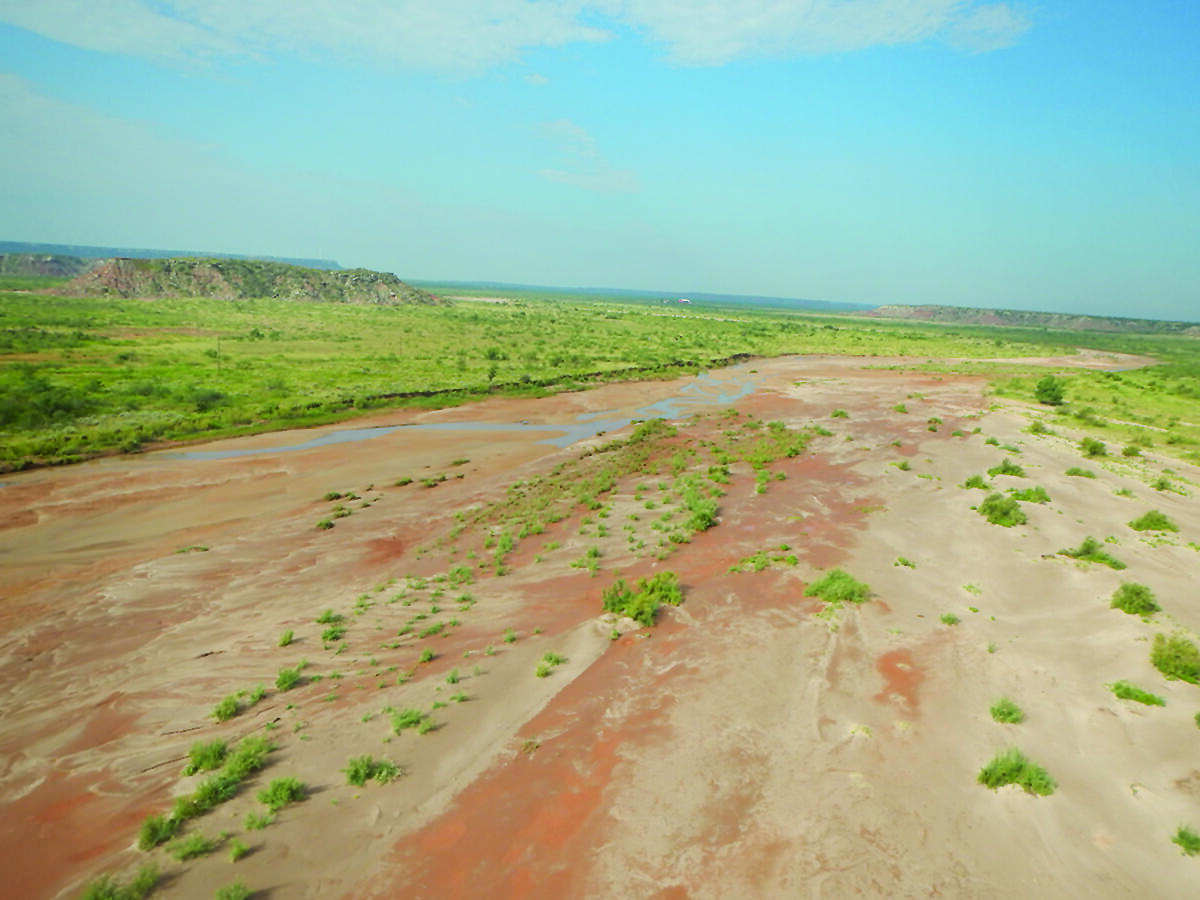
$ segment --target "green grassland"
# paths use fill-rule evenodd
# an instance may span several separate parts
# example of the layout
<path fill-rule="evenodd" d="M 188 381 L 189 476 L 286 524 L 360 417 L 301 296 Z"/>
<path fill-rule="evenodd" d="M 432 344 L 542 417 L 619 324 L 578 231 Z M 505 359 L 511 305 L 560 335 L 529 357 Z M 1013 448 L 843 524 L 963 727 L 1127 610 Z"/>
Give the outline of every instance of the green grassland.
<path fill-rule="evenodd" d="M 1069 353 L 1076 346 L 1125 342 L 1121 336 L 1056 333 L 1043 330 L 944 325 L 713 305 L 687 307 L 577 295 L 557 298 L 531 293 L 505 303 L 459 300 L 444 306 L 402 305 L 391 307 L 270 300 L 68 298 L 11 292 L 0 294 L 0 471 L 75 461 L 108 452 L 131 452 L 151 443 L 219 437 L 334 421 L 389 407 L 452 405 L 493 393 L 537 394 L 573 389 L 604 380 L 668 376 L 723 365 L 744 355 L 823 354 L 914 357 L 914 361 Z M 1195 365 L 1194 339 L 1136 337 L 1137 352 L 1165 351 L 1173 373 Z M 1139 396 L 1155 397 L 1153 376 L 1123 372 L 1120 380 Z M 1032 374 L 1005 382 L 1004 392 L 1032 397 Z M 1076 388 L 1092 381 L 1075 375 L 1069 395 L 1074 409 Z"/>

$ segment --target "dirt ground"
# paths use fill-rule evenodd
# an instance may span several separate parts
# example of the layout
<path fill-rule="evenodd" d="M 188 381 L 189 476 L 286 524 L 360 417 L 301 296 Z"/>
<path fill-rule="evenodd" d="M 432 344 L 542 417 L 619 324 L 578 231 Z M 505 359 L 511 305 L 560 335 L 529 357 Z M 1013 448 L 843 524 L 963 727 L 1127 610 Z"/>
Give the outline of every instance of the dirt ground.
<path fill-rule="evenodd" d="M 1200 829 L 1200 687 L 1164 679 L 1148 660 L 1154 634 L 1200 630 L 1200 604 L 1193 588 L 1200 534 L 1196 469 L 1153 456 L 1082 460 L 1076 435 L 1028 433 L 1035 407 L 994 402 L 981 379 L 888 371 L 883 359 L 787 358 L 754 362 L 707 378 L 618 385 L 536 400 L 497 399 L 438 413 L 390 413 L 352 427 L 449 422 L 524 423 L 524 430 L 394 430 L 363 441 L 281 451 L 340 427 L 232 440 L 187 450 L 258 450 L 257 456 L 191 459 L 178 449 L 8 476 L 0 494 L 0 860 L 11 897 L 74 897 L 100 872 L 127 878 L 148 859 L 165 875 L 156 896 L 200 898 L 239 880 L 265 898 L 516 897 L 1193 897 L 1200 865 L 1169 840 L 1180 824 Z M 626 544 L 621 528 L 655 496 L 655 476 L 618 485 L 605 536 L 586 508 L 518 542 L 501 577 L 480 544 L 455 543 L 461 515 L 613 438 L 599 435 L 560 450 L 527 426 L 625 414 L 676 397 L 681 413 L 721 411 L 723 391 L 753 384 L 736 409 L 793 427 L 824 426 L 802 455 L 769 466 L 779 477 L 758 494 L 750 467 L 735 464 L 714 526 L 659 560 Z M 227 842 L 213 854 L 185 862 L 136 849 L 138 825 L 203 779 L 179 775 L 194 741 L 268 734 L 278 747 L 239 795 L 186 827 Z M 686 601 L 646 630 L 602 616 L 600 593 L 618 574 L 629 580 L 665 569 L 678 573 Z M 992 526 L 972 509 L 986 494 L 959 485 L 1008 457 L 1029 477 L 993 476 L 995 488 L 1043 486 L 1051 503 L 1023 503 L 1028 525 Z M 978 769 L 1009 745 L 1045 767 L 1059 787 L 1048 798 L 976 784 Z M 871 601 L 826 615 L 804 588 L 834 565 L 871 585 Z M 300 777 L 310 792 L 261 831 L 244 826 L 259 789 L 279 776 Z M 1109 596 L 1123 580 L 1150 585 L 1164 609 L 1148 621 L 1109 608 Z M 403 767 L 395 782 L 352 787 L 341 772 L 351 757 L 370 755 Z M 1129 566 L 1120 572 L 1056 554 L 1092 535 Z M 267 696 L 224 724 L 209 716 L 220 698 L 264 684 Z M 394 734 L 384 707 L 431 709 L 435 730 Z M 1139 534 L 1125 523 L 1153 508 L 1180 523 L 1178 534 Z M 1161 708 L 1116 699 L 1106 685 L 1123 678 L 1165 697 Z M 731 573 L 741 559 L 787 543 L 797 562 Z M 1020 725 L 993 722 L 988 706 L 1007 695 L 1026 711 Z M 346 639 L 324 642 L 317 618 L 328 608 L 345 616 Z M 306 659 L 305 684 L 285 692 L 274 688 L 276 671 Z M 330 490 L 358 494 L 328 531 L 314 527 L 336 508 Z M 458 565 L 473 569 L 473 584 L 431 581 Z M 576 563 L 591 545 L 603 547 L 595 577 Z M 566 657 L 547 678 L 533 674 L 547 651 Z M 1085 365 L 1126 367 L 1130 360 L 1086 356 Z M 713 415 L 696 425 L 700 439 L 723 427 Z M 233 838 L 250 846 L 236 863 L 227 854 Z M 1178 491 L 1150 487 L 1166 468 Z M 446 622 L 443 632 L 420 640 L 416 628 Z M 1096 478 L 1066 476 L 1070 466 L 1091 468 Z"/>

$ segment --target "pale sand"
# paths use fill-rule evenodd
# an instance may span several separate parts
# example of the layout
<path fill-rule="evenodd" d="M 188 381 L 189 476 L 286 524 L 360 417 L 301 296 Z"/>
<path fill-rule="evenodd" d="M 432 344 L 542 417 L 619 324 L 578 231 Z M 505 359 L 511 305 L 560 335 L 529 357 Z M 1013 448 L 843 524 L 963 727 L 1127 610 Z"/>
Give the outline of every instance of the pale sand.
<path fill-rule="evenodd" d="M 981 380 L 862 369 L 888 360 L 786 359 L 753 363 L 765 388 L 736 404 L 764 418 L 831 428 L 804 456 L 771 467 L 790 476 L 757 496 L 747 468 L 721 501 L 721 523 L 662 564 L 680 573 L 688 599 L 652 632 L 609 641 L 598 595 L 616 571 L 634 577 L 655 569 L 624 552 L 617 508 L 599 579 L 566 565 L 596 539 L 578 536 L 578 515 L 521 544 L 504 579 L 485 575 L 468 589 L 479 601 L 413 681 L 399 688 L 385 667 L 414 665 L 415 643 L 383 649 L 412 610 L 381 602 L 352 623 L 345 655 L 324 652 L 314 618 L 329 607 L 348 614 L 357 596 L 406 573 L 445 571 L 445 556 L 417 558 L 416 547 L 451 530 L 454 513 L 579 453 L 535 443 L 543 434 L 399 432 L 363 443 L 228 461 L 187 462 L 156 454 L 11 476 L 0 494 L 0 654 L 0 859 L 15 897 L 73 896 L 98 871 L 128 873 L 147 857 L 132 848 L 138 824 L 196 781 L 177 777 L 192 740 L 241 736 L 279 719 L 272 765 L 239 797 L 194 824 L 203 833 L 235 832 L 255 851 L 234 865 L 223 852 L 183 865 L 155 853 L 170 878 L 161 896 L 210 898 L 216 886 L 239 879 L 273 897 L 453 896 L 734 897 L 784 896 L 1190 897 L 1200 861 L 1182 856 L 1168 838 L 1182 822 L 1200 828 L 1199 688 L 1163 679 L 1148 663 L 1153 633 L 1200 626 L 1192 585 L 1200 523 L 1195 498 L 1149 489 L 1162 460 L 1083 461 L 1068 438 L 1023 434 L 1028 408 L 1008 403 L 988 413 Z M 498 400 L 438 413 L 380 415 L 375 424 L 421 421 L 567 421 L 579 413 L 635 408 L 679 390 L 685 378 L 533 400 Z M 1009 530 L 990 525 L 969 508 L 986 494 L 956 486 L 1007 455 L 982 439 L 1018 444 L 1029 479 L 995 478 L 999 487 L 1042 484 L 1054 502 L 1024 505 L 1031 524 Z M 978 768 L 1011 743 L 1048 769 L 1060 788 L 1048 799 L 976 785 Z M 328 680 L 276 695 L 222 726 L 206 717 L 220 696 L 264 682 L 303 656 Z M 803 587 L 833 564 L 872 584 L 874 599 L 830 628 Z M 258 786 L 281 774 L 301 777 L 315 792 L 260 833 L 240 827 Z M 390 737 L 382 704 L 423 707 L 461 687 L 472 699 L 437 710 L 438 732 Z M 1150 584 L 1166 609 L 1151 625 L 1108 608 L 1108 596 L 1123 579 Z M 1124 573 L 1045 556 L 1088 536 L 1116 535 Z M 390 786 L 349 787 L 337 770 L 362 753 L 396 760 L 408 773 Z M 384 499 L 319 533 L 325 491 L 349 489 Z M 801 558 L 798 567 L 728 575 L 731 562 L 786 541 Z M 1183 530 L 1158 547 L 1123 524 L 1151 507 L 1167 512 Z M 1104 685 L 1123 677 L 1168 699 L 1163 709 L 1115 700 Z M 987 707 L 1006 694 L 1027 711 L 1023 725 L 994 724 Z M 222 444 L 262 448 L 295 443 L 295 435 L 266 435 Z M 452 479 L 431 491 L 392 482 L 446 471 Z M 547 649 L 569 660 L 545 680 L 531 674 Z M 1062 475 L 1072 464 L 1096 470 L 1095 481 Z M 550 539 L 564 543 L 544 564 L 533 558 Z M 288 649 L 274 646 L 285 627 L 302 638 Z M 455 666 L 465 677 L 452 689 L 443 678 Z M 207 544 L 209 552 L 174 553 L 188 544 Z M 1194 468 L 1165 462 L 1194 483 Z"/>

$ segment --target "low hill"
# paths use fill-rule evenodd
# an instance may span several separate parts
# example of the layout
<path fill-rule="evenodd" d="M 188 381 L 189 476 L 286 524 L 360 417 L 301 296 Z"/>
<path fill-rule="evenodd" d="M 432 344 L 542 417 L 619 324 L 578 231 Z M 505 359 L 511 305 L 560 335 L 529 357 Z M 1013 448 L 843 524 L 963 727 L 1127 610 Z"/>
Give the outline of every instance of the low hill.
<path fill-rule="evenodd" d="M 68 255 L 25 253 L 0 253 L 0 276 L 7 276 L 27 278 L 43 277 L 58 278 L 72 278 L 81 274 L 94 264 L 93 260 Z"/>
<path fill-rule="evenodd" d="M 405 283 L 393 274 L 361 269 L 330 271 L 272 262 L 214 258 L 135 259 L 117 258 L 106 261 L 50 292 L 68 296 L 116 296 L 126 298 L 208 297 L 222 299 L 267 298 L 382 305 L 440 302 L 433 295 Z"/>
<path fill-rule="evenodd" d="M 0 241 L 0 254 L 23 254 L 45 256 L 76 257 L 89 261 L 114 258 L 146 258 L 159 259 L 187 257 L 208 259 L 213 258 L 248 259 L 284 263 L 318 269 L 336 270 L 342 267 L 334 260 L 276 257 L 271 256 L 154 249 L 105 247 L 86 245 L 70 245 Z"/>
<path fill-rule="evenodd" d="M 1092 331 L 1122 333 L 1170 333 L 1200 336 L 1200 325 L 1195 323 L 1031 311 L 975 308 L 932 305 L 909 306 L 899 305 L 885 305 L 863 314 L 867 316 L 927 321 L 958 324 L 1012 326 L 1074 331 Z"/>

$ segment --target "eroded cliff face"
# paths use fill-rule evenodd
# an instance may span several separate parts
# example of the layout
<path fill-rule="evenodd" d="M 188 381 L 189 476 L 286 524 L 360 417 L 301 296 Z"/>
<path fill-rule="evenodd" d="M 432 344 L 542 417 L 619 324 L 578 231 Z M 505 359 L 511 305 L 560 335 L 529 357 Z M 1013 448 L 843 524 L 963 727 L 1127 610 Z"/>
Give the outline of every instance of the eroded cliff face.
<path fill-rule="evenodd" d="M 440 302 L 433 295 L 407 284 L 394 275 L 363 269 L 328 271 L 272 262 L 226 259 L 141 259 L 115 258 L 103 262 L 64 285 L 53 290 L 57 294 L 75 296 L 113 295 L 125 298 L 190 297 L 211 297 L 221 299 L 267 298 L 382 305 Z"/>

